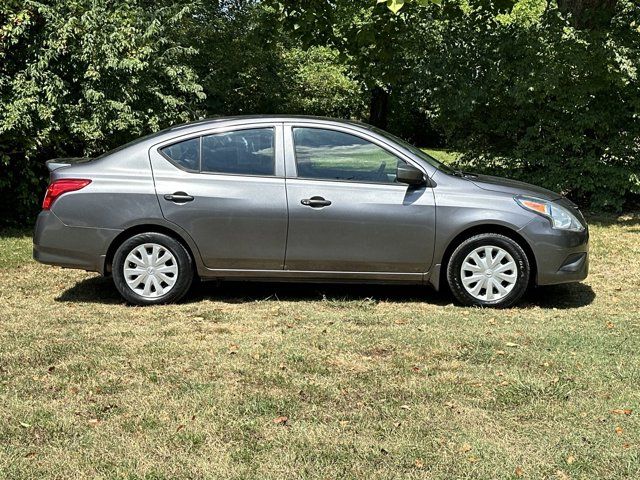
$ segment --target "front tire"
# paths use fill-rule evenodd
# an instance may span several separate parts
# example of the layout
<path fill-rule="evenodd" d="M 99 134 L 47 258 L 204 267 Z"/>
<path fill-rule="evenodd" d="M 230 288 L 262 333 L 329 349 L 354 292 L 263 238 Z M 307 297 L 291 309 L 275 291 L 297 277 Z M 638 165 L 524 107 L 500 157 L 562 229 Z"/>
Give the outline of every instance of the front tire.
<path fill-rule="evenodd" d="M 127 302 L 136 305 L 150 305 L 177 302 L 187 293 L 191 285 L 194 274 L 191 257 L 182 244 L 170 236 L 159 233 L 141 233 L 133 236 L 122 243 L 115 252 L 112 268 L 114 284 L 121 295 Z"/>
<path fill-rule="evenodd" d="M 462 242 L 454 251 L 448 264 L 447 273 L 447 279 L 451 290 L 456 299 L 462 304 L 489 307 L 504 308 L 512 306 L 520 300 L 527 289 L 531 272 L 528 257 L 520 245 L 510 238 L 503 235 L 492 233 L 484 233 L 472 237 Z"/>

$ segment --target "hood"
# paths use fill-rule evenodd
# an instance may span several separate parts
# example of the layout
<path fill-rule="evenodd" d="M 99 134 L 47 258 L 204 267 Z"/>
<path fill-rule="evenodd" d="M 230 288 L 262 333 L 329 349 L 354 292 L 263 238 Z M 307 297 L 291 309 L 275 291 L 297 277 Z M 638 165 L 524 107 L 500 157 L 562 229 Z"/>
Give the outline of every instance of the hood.
<path fill-rule="evenodd" d="M 491 191 L 501 192 L 502 193 L 528 195 L 545 200 L 552 201 L 562 198 L 562 195 L 547 189 L 523 182 L 518 181 L 505 178 L 486 175 L 475 175 L 467 177 L 470 181 L 480 188 Z"/>

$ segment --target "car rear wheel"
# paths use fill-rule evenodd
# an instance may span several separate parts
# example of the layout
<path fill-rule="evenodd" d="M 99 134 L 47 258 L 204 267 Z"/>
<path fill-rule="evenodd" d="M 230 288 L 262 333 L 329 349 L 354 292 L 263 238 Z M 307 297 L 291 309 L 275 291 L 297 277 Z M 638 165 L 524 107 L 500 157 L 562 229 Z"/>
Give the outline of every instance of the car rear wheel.
<path fill-rule="evenodd" d="M 449 262 L 447 270 L 447 279 L 452 292 L 458 301 L 465 305 L 472 305 L 503 308 L 514 305 L 525 293 L 529 283 L 530 273 L 530 265 L 526 254 L 517 242 L 503 235 L 491 233 L 487 233 L 474 236 L 462 242 L 454 251 Z"/>
<path fill-rule="evenodd" d="M 129 303 L 137 305 L 147 305 L 176 302 L 182 298 L 189 291 L 193 278 L 193 268 L 191 258 L 183 245 L 172 237 L 158 233 L 145 233 L 135 235 L 121 244 L 115 253 L 112 267 L 114 283 L 119 292 Z"/>

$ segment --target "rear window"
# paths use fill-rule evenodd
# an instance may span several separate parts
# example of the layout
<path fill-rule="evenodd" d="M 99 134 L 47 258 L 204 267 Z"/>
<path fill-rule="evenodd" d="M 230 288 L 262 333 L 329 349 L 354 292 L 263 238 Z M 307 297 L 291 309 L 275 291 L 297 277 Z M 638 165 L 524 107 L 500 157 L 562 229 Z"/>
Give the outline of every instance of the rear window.
<path fill-rule="evenodd" d="M 205 136 L 202 140 L 202 159 L 201 168 L 202 172 L 256 175 L 274 175 L 274 130 L 269 128 L 241 130 Z"/>

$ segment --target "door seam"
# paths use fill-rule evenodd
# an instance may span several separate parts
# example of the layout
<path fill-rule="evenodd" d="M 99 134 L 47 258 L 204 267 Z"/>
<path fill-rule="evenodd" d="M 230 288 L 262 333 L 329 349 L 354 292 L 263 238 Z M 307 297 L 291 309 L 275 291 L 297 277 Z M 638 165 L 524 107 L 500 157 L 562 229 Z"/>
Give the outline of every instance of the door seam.
<path fill-rule="evenodd" d="M 288 188 L 288 181 L 286 168 L 287 164 L 287 150 L 285 146 L 286 135 L 284 125 L 284 123 L 281 123 L 281 128 L 282 136 L 281 141 L 282 155 L 281 157 L 283 162 L 284 172 L 284 180 L 285 202 L 287 214 L 286 230 L 283 262 L 282 266 L 282 270 L 285 271 L 286 269 L 288 246 L 289 235 L 290 219 L 290 214 Z"/>

